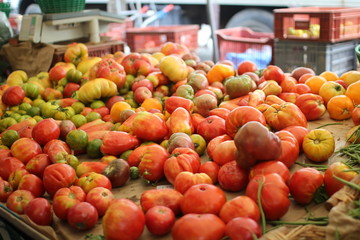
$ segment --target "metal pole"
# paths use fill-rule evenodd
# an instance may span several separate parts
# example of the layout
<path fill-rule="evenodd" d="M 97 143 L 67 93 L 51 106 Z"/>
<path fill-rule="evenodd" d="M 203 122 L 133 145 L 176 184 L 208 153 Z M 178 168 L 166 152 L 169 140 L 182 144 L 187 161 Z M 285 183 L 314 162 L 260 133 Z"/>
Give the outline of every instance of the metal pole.
<path fill-rule="evenodd" d="M 216 22 L 215 19 L 216 19 L 214 13 L 214 5 L 212 0 L 207 0 L 207 7 L 208 19 L 210 24 L 212 40 L 213 44 L 213 61 L 216 62 L 219 60 L 219 56 L 217 39 L 215 31 L 218 27 Z"/>

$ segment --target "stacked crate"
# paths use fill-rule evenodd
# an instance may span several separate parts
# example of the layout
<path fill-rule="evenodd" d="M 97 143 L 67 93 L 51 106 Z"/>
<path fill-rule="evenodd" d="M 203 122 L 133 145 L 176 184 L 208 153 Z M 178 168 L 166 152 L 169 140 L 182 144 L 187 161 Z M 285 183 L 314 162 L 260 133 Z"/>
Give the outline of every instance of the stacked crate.
<path fill-rule="evenodd" d="M 274 23 L 275 27 L 274 31 L 275 37 L 274 47 L 275 59 L 274 63 L 285 71 L 290 72 L 297 67 L 303 66 L 312 68 L 318 74 L 325 71 L 330 71 L 341 74 L 347 71 L 357 69 L 357 62 L 356 55 L 354 50 L 359 42 L 360 34 L 360 8 L 342 8 L 320 7 L 303 7 L 299 8 L 274 9 L 275 22 Z"/>

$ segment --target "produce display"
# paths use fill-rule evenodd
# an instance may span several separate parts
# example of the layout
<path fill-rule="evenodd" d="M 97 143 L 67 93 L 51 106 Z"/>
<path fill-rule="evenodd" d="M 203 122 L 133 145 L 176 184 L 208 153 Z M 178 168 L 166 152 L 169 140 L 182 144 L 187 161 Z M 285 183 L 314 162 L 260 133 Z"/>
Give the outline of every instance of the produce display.
<path fill-rule="evenodd" d="M 327 200 L 358 176 L 360 132 L 360 72 L 355 70 L 338 75 L 329 71 L 316 75 L 312 68 L 298 67 L 288 74 L 274 64 L 260 70 L 253 61 L 244 61 L 235 67 L 231 61 L 201 61 L 199 57 L 184 46 L 173 42 L 166 42 L 160 51 L 152 54 L 134 52 L 127 54 L 120 52 L 99 57 L 89 57 L 87 47 L 81 43 L 68 44 L 63 61 L 59 62 L 48 71 L 30 77 L 22 70 L 13 71 L 0 88 L 0 138 L 0 200 L 2 205 L 41 232 L 52 232 L 49 237 L 53 239 L 62 239 L 69 235 L 82 239 L 263 239 L 279 225 L 312 225 L 325 226 L 329 224 L 328 216 L 313 217 L 310 208 L 324 206 Z M 309 210 L 308 218 L 295 222 L 285 221 L 294 209 Z M 352 216 L 359 220 L 359 214 Z"/>

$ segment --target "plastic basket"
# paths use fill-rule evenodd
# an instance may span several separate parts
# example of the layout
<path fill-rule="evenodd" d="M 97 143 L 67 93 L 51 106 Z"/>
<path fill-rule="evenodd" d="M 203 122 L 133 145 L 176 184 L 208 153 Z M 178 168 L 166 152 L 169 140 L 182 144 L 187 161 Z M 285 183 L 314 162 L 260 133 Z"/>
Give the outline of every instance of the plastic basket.
<path fill-rule="evenodd" d="M 85 6 L 85 0 L 36 0 L 36 1 L 39 5 L 42 12 L 45 13 L 59 13 L 72 12 L 76 12 L 84 10 Z"/>
<path fill-rule="evenodd" d="M 92 57 L 94 56 L 101 57 L 107 54 L 112 54 L 119 51 L 124 51 L 124 43 L 120 41 L 109 41 L 111 42 L 107 42 L 92 44 L 86 44 L 86 45 L 88 49 L 88 55 Z M 55 50 L 52 62 L 52 66 L 58 62 L 59 62 L 63 61 L 65 50 L 66 52 L 67 45 L 53 45 L 55 46 Z"/>
<path fill-rule="evenodd" d="M 272 62 L 273 54 L 273 40 L 274 36 L 273 33 L 267 33 L 255 32 L 248 28 L 240 27 L 235 28 L 221 29 L 216 31 L 217 38 L 218 42 L 219 60 L 231 60 L 236 67 L 238 64 L 245 60 L 250 60 L 254 62 L 260 68 L 264 68 Z"/>
<path fill-rule="evenodd" d="M 324 7 L 300 7 L 298 8 L 275 9 L 274 14 L 275 38 L 282 39 L 299 39 L 311 41 L 328 42 L 338 42 L 360 38 L 360 8 L 346 8 Z"/>
<path fill-rule="evenodd" d="M 325 71 L 331 71 L 340 75 L 345 72 L 357 69 L 357 62 L 356 55 L 354 50 L 358 43 L 358 40 L 353 40 L 336 43 L 309 42 L 307 41 L 280 40 L 276 40 L 275 43 L 275 64 L 281 68 L 286 72 L 290 72 L 297 67 L 308 67 L 313 69 L 318 75 Z"/>
<path fill-rule="evenodd" d="M 9 16 L 11 9 L 10 3 L 8 3 L 0 2 L 0 11 L 5 13 L 6 17 L 9 18 Z"/>
<path fill-rule="evenodd" d="M 162 45 L 167 42 L 172 42 L 182 44 L 189 48 L 189 50 L 196 50 L 198 46 L 198 35 L 199 25 L 173 25 L 171 26 L 148 27 L 138 28 L 131 28 L 126 30 L 126 41 L 128 45 L 132 52 L 143 52 L 152 53 L 160 51 Z"/>

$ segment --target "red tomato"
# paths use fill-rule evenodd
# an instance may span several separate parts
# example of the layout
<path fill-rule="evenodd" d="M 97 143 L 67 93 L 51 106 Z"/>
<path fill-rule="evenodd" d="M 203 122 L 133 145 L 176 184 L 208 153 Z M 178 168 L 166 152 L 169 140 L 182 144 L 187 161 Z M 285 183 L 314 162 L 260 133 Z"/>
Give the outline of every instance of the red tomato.
<path fill-rule="evenodd" d="M 6 202 L 8 198 L 13 191 L 13 189 L 9 182 L 1 179 L 0 182 L 0 201 L 2 202 Z"/>
<path fill-rule="evenodd" d="M 273 160 L 275 161 L 267 161 L 261 162 L 252 167 L 249 174 L 249 178 L 250 180 L 257 175 L 265 175 L 269 173 L 276 173 L 280 175 L 283 179 L 285 183 L 287 183 L 290 177 L 290 172 L 286 165 L 282 162 Z"/>
<path fill-rule="evenodd" d="M 69 165 L 64 163 L 54 163 L 45 168 L 43 178 L 43 182 L 45 189 L 45 190 L 51 197 L 55 194 L 57 190 L 63 187 L 69 187 L 75 182 L 76 178 L 76 173 L 74 169 Z"/>
<path fill-rule="evenodd" d="M 34 174 L 42 179 L 44 171 L 47 166 L 51 164 L 50 158 L 49 158 L 48 154 L 42 153 L 43 154 L 39 154 L 34 157 L 26 164 L 25 169 L 30 173 Z"/>
<path fill-rule="evenodd" d="M 145 216 L 143 212 L 140 207 L 130 200 L 122 198 L 113 201 L 106 212 L 102 220 L 102 226 L 104 235 L 106 239 L 111 240 L 118 240 L 139 239 L 143 232 L 145 225 Z"/>
<path fill-rule="evenodd" d="M 346 170 L 350 170 L 351 168 L 344 163 L 339 161 L 340 162 L 335 162 L 329 165 L 324 175 L 324 185 L 326 192 L 329 197 L 339 190 L 344 186 L 344 184 L 333 177 L 334 175 L 345 180 L 350 181 L 359 174 L 353 171 L 344 171 Z"/>
<path fill-rule="evenodd" d="M 38 197 L 42 196 L 45 192 L 42 180 L 37 176 L 33 174 L 27 174 L 23 176 L 20 181 L 18 187 L 19 190 L 27 190 L 31 192 L 34 196 L 34 197 Z"/>
<path fill-rule="evenodd" d="M 183 194 L 192 186 L 198 184 L 202 183 L 213 184 L 212 180 L 207 174 L 203 173 L 194 173 L 186 171 L 183 171 L 178 174 L 175 179 L 174 184 L 174 189 L 178 191 Z"/>
<path fill-rule="evenodd" d="M 44 153 L 48 154 L 49 157 L 52 163 L 56 163 L 57 161 L 62 160 L 62 158 L 68 154 L 71 154 L 71 150 L 68 144 L 64 141 L 58 139 L 54 139 L 50 141 L 43 147 L 43 149 Z"/>
<path fill-rule="evenodd" d="M 247 196 L 238 196 L 226 202 L 223 206 L 219 214 L 220 218 L 226 223 L 227 223 L 233 219 L 239 217 L 247 217 L 252 219 L 257 222 L 260 218 L 260 212 L 259 208 L 257 204 L 254 200 Z"/>
<path fill-rule="evenodd" d="M 25 97 L 25 91 L 19 86 L 10 86 L 2 93 L 2 97 L 1 99 L 4 104 L 8 106 L 13 106 L 18 105 L 22 102 Z"/>
<path fill-rule="evenodd" d="M 218 144 L 215 148 L 212 153 L 212 160 L 220 166 L 232 161 L 235 161 L 236 157 L 235 156 L 235 152 L 236 148 L 234 140 L 228 140 Z"/>
<path fill-rule="evenodd" d="M 67 218 L 67 222 L 68 222 L 70 226 L 78 230 L 87 230 L 92 228 L 96 225 L 98 218 L 98 213 L 95 207 L 89 203 L 87 202 L 80 202 L 71 207 L 68 211 Z"/>
<path fill-rule="evenodd" d="M 100 149 L 103 154 L 112 155 L 116 156 L 128 150 L 135 148 L 139 144 L 139 140 L 134 136 L 126 132 L 118 131 L 111 131 L 107 133 L 106 133 L 103 138 L 102 140 L 102 144 Z"/>
<path fill-rule="evenodd" d="M 313 199 L 316 192 L 323 184 L 323 176 L 321 172 L 313 168 L 307 167 L 298 170 L 292 174 L 289 182 L 289 186 L 290 192 L 296 202 L 300 204 L 306 204 L 310 203 Z"/>
<path fill-rule="evenodd" d="M 200 165 L 199 172 L 201 173 L 205 173 L 212 179 L 212 183 L 215 184 L 218 182 L 218 173 L 220 168 L 218 164 L 212 161 L 208 161 Z"/>
<path fill-rule="evenodd" d="M 111 203 L 114 198 L 115 198 L 113 194 L 109 189 L 102 187 L 95 187 L 88 192 L 86 196 L 86 201 L 93 205 L 97 210 L 100 217 L 104 215 L 107 209 Z"/>
<path fill-rule="evenodd" d="M 201 164 L 200 158 L 196 151 L 193 150 L 189 148 L 177 148 L 172 151 L 171 156 L 165 161 L 164 166 L 164 173 L 166 178 L 169 182 L 173 184 L 177 175 L 181 172 L 184 171 L 189 171 L 194 173 L 198 172 L 199 169 Z"/>
<path fill-rule="evenodd" d="M 231 111 L 226 119 L 225 124 L 226 131 L 229 136 L 233 138 L 234 138 L 238 130 L 246 123 L 251 121 L 255 121 L 259 122 L 263 125 L 266 126 L 266 121 L 264 116 L 261 111 L 253 107 L 247 106 L 239 106 Z"/>
<path fill-rule="evenodd" d="M 283 129 L 284 130 L 291 132 L 294 135 L 298 142 L 299 143 L 300 151 L 302 151 L 302 145 L 304 138 L 309 131 L 306 127 L 301 126 L 297 126 L 293 125 L 294 126 L 289 126 Z"/>
<path fill-rule="evenodd" d="M 18 169 L 23 168 L 26 166 L 21 161 L 14 157 L 6 157 L 4 158 L 0 158 L 0 177 L 4 180 L 8 180 L 9 177 L 12 172 Z"/>
<path fill-rule="evenodd" d="M 280 67 L 273 65 L 269 65 L 264 69 L 263 74 L 265 80 L 274 80 L 280 84 L 284 80 L 285 76 L 284 72 L 283 71 Z"/>
<path fill-rule="evenodd" d="M 324 99 L 320 95 L 312 93 L 304 93 L 306 94 L 302 94 L 297 98 L 295 103 L 300 109 L 304 114 L 306 118 L 308 121 L 315 120 L 319 119 L 320 118 L 324 115 L 326 111 L 326 107 L 324 104 Z"/>
<path fill-rule="evenodd" d="M 52 118 L 47 118 L 38 122 L 34 127 L 32 132 L 32 136 L 35 141 L 41 145 L 44 145 L 50 141 L 54 139 L 58 139 L 60 136 L 60 127 L 58 123 Z"/>
<path fill-rule="evenodd" d="M 207 142 L 211 141 L 214 138 L 221 135 L 226 134 L 225 125 L 225 120 L 222 118 L 218 116 L 214 115 L 207 117 L 203 120 L 197 125 L 197 133 L 203 137 Z"/>
<path fill-rule="evenodd" d="M 238 65 L 237 70 L 238 75 L 241 75 L 247 72 L 256 72 L 258 69 L 257 65 L 252 61 L 248 60 L 244 60 L 246 61 L 243 61 Z"/>
<path fill-rule="evenodd" d="M 87 193 L 92 189 L 96 187 L 103 187 L 108 189 L 111 190 L 112 188 L 111 182 L 108 177 L 105 176 L 105 175 L 93 172 L 91 172 L 81 176 L 80 178 L 75 181 L 75 185 L 79 186 Z"/>
<path fill-rule="evenodd" d="M 262 234 L 260 226 L 257 222 L 250 218 L 242 217 L 237 217 L 228 222 L 225 228 L 226 237 L 227 236 L 229 236 L 231 240 L 253 240 L 255 234 L 257 238 L 260 238 Z"/>
<path fill-rule="evenodd" d="M 41 153 L 42 153 L 42 151 L 41 147 L 37 142 L 32 139 L 28 138 L 20 138 L 13 143 L 11 147 L 11 152 L 12 156 L 18 159 L 24 163 L 25 164 L 32 158 Z"/>
<path fill-rule="evenodd" d="M 20 168 L 18 169 L 17 169 L 11 173 L 8 179 L 9 184 L 11 185 L 13 189 L 17 189 L 20 181 L 24 175 L 29 174 L 29 172 L 24 168 Z"/>
<path fill-rule="evenodd" d="M 262 207 L 264 211 L 266 219 L 271 220 L 275 220 L 281 218 L 288 210 L 290 206 L 290 201 L 288 197 L 289 193 L 289 189 L 286 184 L 283 180 L 279 175 L 275 173 L 263 175 L 257 175 L 251 180 L 247 186 L 246 191 L 246 195 L 253 199 L 254 201 L 258 202 L 258 189 L 261 181 L 263 185 L 261 193 L 261 201 Z"/>
<path fill-rule="evenodd" d="M 53 217 L 53 215 L 50 202 L 47 199 L 43 198 L 35 198 L 29 202 L 25 208 L 24 213 L 35 223 L 39 225 L 48 226 L 52 223 Z"/>
<path fill-rule="evenodd" d="M 175 215 L 173 211 L 169 208 L 165 206 L 155 206 L 151 208 L 145 213 L 145 216 L 146 226 L 150 233 L 160 236 L 169 233 L 175 222 Z"/>
<path fill-rule="evenodd" d="M 210 142 L 208 142 L 207 146 L 206 151 L 210 159 L 213 159 L 213 153 L 215 149 L 220 143 L 228 140 L 232 140 L 232 138 L 226 134 L 213 138 Z"/>
<path fill-rule="evenodd" d="M 207 213 L 218 214 L 226 201 L 226 197 L 224 191 L 220 188 L 214 185 L 210 184 L 197 184 L 190 187 L 185 193 L 180 205 L 183 214 L 191 213 L 195 213 L 202 214 Z"/>
<path fill-rule="evenodd" d="M 64 88 L 63 93 L 63 97 L 66 98 L 70 98 L 74 92 L 78 90 L 80 87 L 81 86 L 77 83 L 69 82 L 69 84 L 68 82 Z"/>
<path fill-rule="evenodd" d="M 281 141 L 281 148 L 282 150 L 281 155 L 274 161 L 280 161 L 282 162 L 289 168 L 294 164 L 297 159 L 299 155 L 299 147 L 298 142 L 294 135 L 287 131 L 281 130 L 275 133 L 279 138 Z"/>
<path fill-rule="evenodd" d="M 144 191 L 141 195 L 140 200 L 140 204 L 144 212 L 146 212 L 151 208 L 155 206 L 164 206 L 168 207 L 178 216 L 181 212 L 180 203 L 183 199 L 183 195 L 179 192 L 173 189 L 167 188 L 163 188 L 165 189 L 152 189 Z"/>
<path fill-rule="evenodd" d="M 354 125 L 360 125 L 360 106 L 356 105 L 358 106 L 355 106 L 355 107 L 351 114 L 352 122 L 353 120 Z"/>
<path fill-rule="evenodd" d="M 235 162 L 237 161 L 232 161 L 223 165 L 220 169 L 218 175 L 218 181 L 221 188 L 227 191 L 231 191 L 235 192 L 240 191 L 245 188 L 248 182 L 248 171 L 241 167 Z"/>
<path fill-rule="evenodd" d="M 177 220 L 174 225 L 172 231 L 172 238 L 175 240 L 201 239 L 204 240 L 217 240 L 221 239 L 225 234 L 225 224 L 219 217 L 214 214 L 186 214 Z"/>
<path fill-rule="evenodd" d="M 58 189 L 53 197 L 53 201 L 52 205 L 55 215 L 59 218 L 64 220 L 67 218 L 68 210 L 77 203 L 85 201 L 86 195 L 86 194 L 83 190 L 83 189 L 77 186 L 73 186 L 69 187 L 66 187 Z"/>
<path fill-rule="evenodd" d="M 33 194 L 29 191 L 25 190 L 15 190 L 15 191 L 11 193 L 6 202 L 6 207 L 7 207 L 12 211 L 19 214 L 23 214 L 26 207 L 30 201 L 34 199 L 34 198 Z"/>

